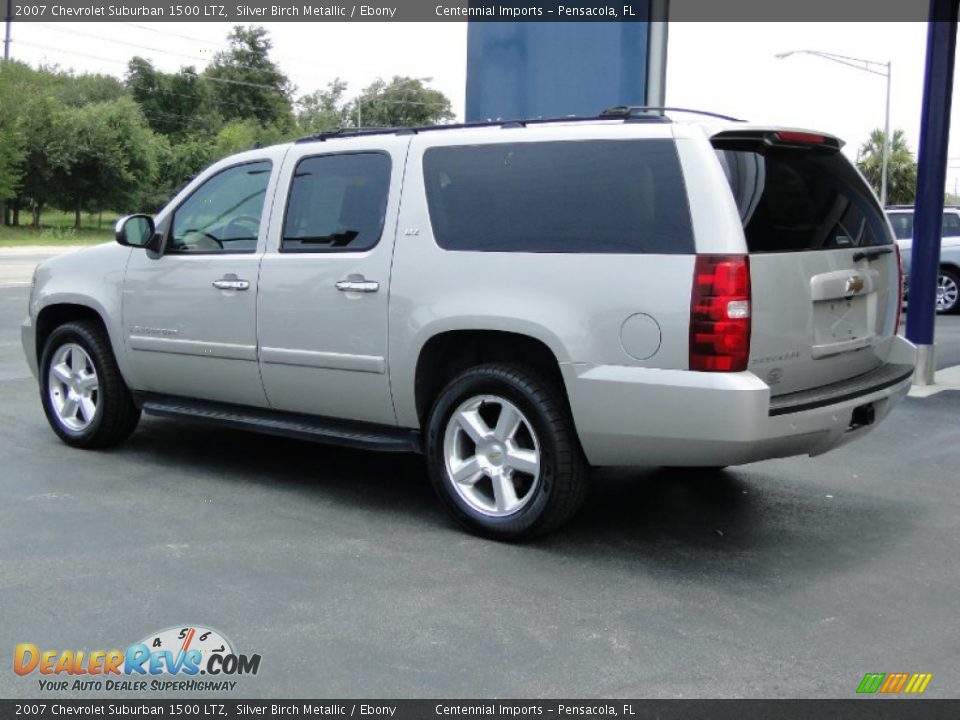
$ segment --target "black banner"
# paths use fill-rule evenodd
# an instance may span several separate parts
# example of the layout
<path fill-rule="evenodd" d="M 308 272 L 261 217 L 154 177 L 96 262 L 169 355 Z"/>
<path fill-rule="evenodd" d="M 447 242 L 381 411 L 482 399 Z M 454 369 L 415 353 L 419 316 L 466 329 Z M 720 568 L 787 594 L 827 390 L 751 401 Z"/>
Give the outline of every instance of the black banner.
<path fill-rule="evenodd" d="M 620 718 L 627 720 L 741 720 L 761 717 L 765 720 L 811 720 L 897 718 L 924 720 L 960 717 L 960 700 L 886 699 L 860 699 L 838 700 L 444 700 L 233 700 L 201 699 L 160 700 L 0 700 L 0 718 L 148 717 L 223 719 L 246 718 L 339 718 L 409 720 L 440 718 L 460 718 L 464 720 L 534 718 Z"/>
<path fill-rule="evenodd" d="M 799 2 L 784 0 L 658 0 L 653 2 L 626 0 L 421 0 L 354 2 L 311 0 L 221 0 L 217 3 L 186 0 L 35 0 L 13 0 L 11 11 L 13 20 L 19 22 L 111 21 L 192 22 L 409 22 L 413 21 L 576 22 L 693 21 L 926 21 L 928 16 L 927 2 L 896 0 L 806 0 Z"/>

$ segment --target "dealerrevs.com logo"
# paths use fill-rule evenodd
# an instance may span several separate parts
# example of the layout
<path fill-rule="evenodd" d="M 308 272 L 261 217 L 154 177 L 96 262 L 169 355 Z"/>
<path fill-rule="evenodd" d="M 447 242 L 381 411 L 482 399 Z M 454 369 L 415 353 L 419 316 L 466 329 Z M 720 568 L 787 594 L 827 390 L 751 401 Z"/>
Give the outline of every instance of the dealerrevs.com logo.
<path fill-rule="evenodd" d="M 260 654 L 237 654 L 224 635 L 215 630 L 195 625 L 169 628 L 152 634 L 122 650 L 73 650 L 41 649 L 33 643 L 22 643 L 15 646 L 13 668 L 19 676 L 38 675 L 39 690 L 44 691 L 227 691 L 233 690 L 238 682 L 227 678 L 243 675 L 257 675 L 261 660 Z"/>

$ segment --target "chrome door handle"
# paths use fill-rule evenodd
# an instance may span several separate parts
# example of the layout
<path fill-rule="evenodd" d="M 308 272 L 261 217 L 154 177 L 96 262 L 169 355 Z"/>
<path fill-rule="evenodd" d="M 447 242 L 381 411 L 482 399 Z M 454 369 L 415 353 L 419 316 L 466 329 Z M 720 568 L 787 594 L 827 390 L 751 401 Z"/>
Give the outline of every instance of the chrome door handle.
<path fill-rule="evenodd" d="M 335 283 L 336 288 L 342 292 L 350 292 L 373 293 L 379 291 L 379 283 L 375 281 L 361 280 L 342 280 Z"/>
<path fill-rule="evenodd" d="M 212 282 L 213 287 L 223 290 L 236 290 L 243 291 L 248 289 L 250 285 L 249 281 L 237 279 L 219 279 Z"/>

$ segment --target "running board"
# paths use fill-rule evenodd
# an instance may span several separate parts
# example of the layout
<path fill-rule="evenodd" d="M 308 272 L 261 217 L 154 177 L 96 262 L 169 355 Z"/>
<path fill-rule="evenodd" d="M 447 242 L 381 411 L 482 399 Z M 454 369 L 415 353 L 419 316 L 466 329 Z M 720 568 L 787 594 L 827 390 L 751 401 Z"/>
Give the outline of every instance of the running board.
<path fill-rule="evenodd" d="M 231 428 L 334 445 L 386 452 L 422 452 L 420 433 L 411 429 L 277 411 L 273 410 L 147 393 L 134 393 L 134 399 L 144 412 L 157 416 L 185 420 Z"/>

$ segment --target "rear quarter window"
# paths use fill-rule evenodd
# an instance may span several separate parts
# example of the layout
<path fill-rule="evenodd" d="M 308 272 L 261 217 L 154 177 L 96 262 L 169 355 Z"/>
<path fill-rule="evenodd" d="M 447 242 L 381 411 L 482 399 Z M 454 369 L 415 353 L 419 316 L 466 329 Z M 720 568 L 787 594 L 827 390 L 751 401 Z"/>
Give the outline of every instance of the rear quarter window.
<path fill-rule="evenodd" d="M 686 193 L 674 141 L 663 139 L 619 141 L 580 141 L 511 143 L 429 148 L 424 155 L 424 173 L 431 224 L 437 243 L 446 250 L 503 252 L 582 253 L 694 253 L 694 242 Z"/>

